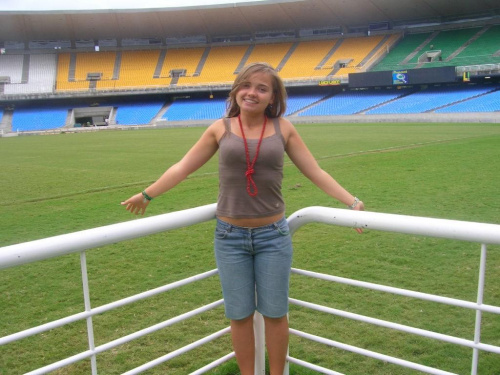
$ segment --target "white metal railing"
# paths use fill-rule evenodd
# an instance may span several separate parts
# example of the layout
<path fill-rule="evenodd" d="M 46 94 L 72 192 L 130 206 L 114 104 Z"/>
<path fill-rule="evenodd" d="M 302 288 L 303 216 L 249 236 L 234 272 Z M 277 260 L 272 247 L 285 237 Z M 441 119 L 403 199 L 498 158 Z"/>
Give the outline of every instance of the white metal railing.
<path fill-rule="evenodd" d="M 30 375 L 43 374 L 85 359 L 90 359 L 91 363 L 92 375 L 97 374 L 97 366 L 96 355 L 199 314 L 215 308 L 223 304 L 223 300 L 219 300 L 160 323 L 98 346 L 94 345 L 94 331 L 92 321 L 93 316 L 124 306 L 215 275 L 218 273 L 217 269 L 200 274 L 101 306 L 92 308 L 90 302 L 90 293 L 87 273 L 86 250 L 123 241 L 150 235 L 161 232 L 175 229 L 215 219 L 215 204 L 190 209 L 91 229 L 0 248 L 0 269 L 21 265 L 72 253 L 79 252 L 83 285 L 84 311 L 61 319 L 5 336 L 0 338 L 0 346 L 59 327 L 77 321 L 86 320 L 87 324 L 88 350 L 62 360 L 29 372 Z M 215 339 L 229 332 L 229 327 L 203 339 L 179 349 L 140 367 L 130 370 L 126 374 L 136 374 L 164 362 Z M 205 372 L 220 363 L 220 360 L 205 367 Z M 233 352 L 224 357 L 226 361 L 234 356 Z"/>
<path fill-rule="evenodd" d="M 292 269 L 293 273 L 321 279 L 384 292 L 475 310 L 476 316 L 474 331 L 474 340 L 467 340 L 359 315 L 333 309 L 290 298 L 290 303 L 306 307 L 311 309 L 368 323 L 468 347 L 473 348 L 471 374 L 477 374 L 479 351 L 486 351 L 500 354 L 500 347 L 481 343 L 481 320 L 483 312 L 500 314 L 500 307 L 483 304 L 487 248 L 487 244 L 500 244 L 500 225 L 399 215 L 381 213 L 352 211 L 321 207 L 308 207 L 294 213 L 287 219 L 292 233 L 305 224 L 312 222 L 318 222 L 335 225 L 434 237 L 474 242 L 480 243 L 481 249 L 477 301 L 473 302 L 433 295 L 348 279 L 296 269 Z M 431 374 L 451 374 L 451 373 L 406 361 L 363 349 L 325 339 L 292 329 L 290 333 L 331 346 Z M 321 370 L 312 365 L 310 368 L 329 374 L 338 374 L 329 370 Z M 301 362 L 302 366 L 309 367 L 309 364 Z M 290 363 L 297 359 L 289 359 Z"/>
<path fill-rule="evenodd" d="M 86 320 L 89 350 L 35 370 L 28 374 L 43 374 L 90 357 L 92 374 L 97 374 L 97 364 L 96 355 L 133 340 L 219 306 L 224 302 L 219 300 L 155 325 L 96 347 L 94 343 L 93 316 L 218 274 L 216 269 L 95 308 L 91 307 L 86 265 L 86 250 L 97 247 L 208 221 L 215 218 L 215 204 L 126 222 L 0 248 L 0 269 L 38 261 L 80 251 L 85 311 L 61 319 L 5 336 L 0 338 L 0 346 L 80 320 Z M 481 254 L 477 300 L 473 302 L 433 295 L 296 269 L 292 269 L 292 273 L 339 283 L 475 310 L 476 315 L 474 340 L 467 340 L 347 312 L 291 298 L 290 303 L 314 310 L 467 347 L 473 349 L 471 373 L 477 374 L 479 351 L 485 351 L 500 354 L 500 347 L 481 343 L 481 319 L 483 311 L 500 315 L 500 307 L 484 304 L 483 299 L 487 248 L 487 244 L 500 244 L 500 225 L 427 218 L 321 207 L 308 207 L 293 213 L 288 219 L 292 234 L 303 225 L 313 222 L 335 225 L 475 242 L 481 244 Z M 316 336 L 290 328 L 290 333 L 324 344 L 431 374 L 451 374 L 444 371 Z M 204 338 L 125 373 L 138 374 L 228 333 L 231 328 L 227 327 Z M 255 318 L 256 340 L 256 374 L 263 375 L 265 368 L 264 328 L 262 317 L 256 314 Z M 288 356 L 288 363 L 294 363 L 328 375 L 340 373 Z M 234 357 L 234 351 L 192 373 L 202 374 Z M 287 365 L 285 375 L 289 372 Z"/>

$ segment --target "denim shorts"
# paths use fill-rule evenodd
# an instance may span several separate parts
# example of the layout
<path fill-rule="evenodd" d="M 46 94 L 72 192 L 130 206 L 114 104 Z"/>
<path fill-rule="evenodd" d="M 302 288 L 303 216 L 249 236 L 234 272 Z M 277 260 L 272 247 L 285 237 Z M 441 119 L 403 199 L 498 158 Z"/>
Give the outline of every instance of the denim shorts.
<path fill-rule="evenodd" d="M 284 218 L 276 222 L 266 226 L 251 228 L 235 226 L 218 219 L 215 231 L 215 255 L 223 293 L 226 318 L 234 320 L 241 320 L 253 314 L 256 310 L 266 317 L 278 318 L 288 314 L 288 305 L 289 285 L 293 248 L 287 220 Z"/>

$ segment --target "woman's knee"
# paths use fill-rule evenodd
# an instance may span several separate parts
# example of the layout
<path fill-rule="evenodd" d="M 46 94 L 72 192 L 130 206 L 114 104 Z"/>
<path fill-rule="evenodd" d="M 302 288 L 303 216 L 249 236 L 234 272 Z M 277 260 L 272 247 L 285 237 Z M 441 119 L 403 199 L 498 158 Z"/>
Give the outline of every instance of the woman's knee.
<path fill-rule="evenodd" d="M 231 325 L 236 325 L 240 326 L 252 323 L 253 325 L 253 314 L 250 315 L 242 319 L 231 319 Z"/>
<path fill-rule="evenodd" d="M 289 316 L 285 315 L 281 317 L 268 317 L 264 316 L 264 319 L 265 323 L 274 324 L 288 323 L 288 317 Z"/>

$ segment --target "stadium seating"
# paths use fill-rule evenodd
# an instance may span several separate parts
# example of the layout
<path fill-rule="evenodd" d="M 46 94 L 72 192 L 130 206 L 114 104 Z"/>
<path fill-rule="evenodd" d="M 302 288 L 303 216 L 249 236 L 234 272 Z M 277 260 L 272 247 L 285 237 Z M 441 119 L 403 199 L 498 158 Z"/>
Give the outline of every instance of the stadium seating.
<path fill-rule="evenodd" d="M 147 101 L 128 103 L 116 103 L 112 106 L 117 108 L 115 123 L 122 125 L 134 125 L 149 124 L 162 108 L 164 104 L 164 100 L 157 100 L 153 101 L 149 100 Z"/>
<path fill-rule="evenodd" d="M 133 87 L 137 87 L 161 85 L 168 85 L 170 81 L 168 77 L 162 78 L 155 78 L 156 65 L 160 55 L 160 50 L 152 51 L 124 51 L 114 57 L 120 60 L 114 64 L 116 72 L 111 79 L 105 79 L 99 80 L 96 84 L 96 89 L 115 89 L 119 90 Z"/>
<path fill-rule="evenodd" d="M 23 61 L 24 55 L 0 55 L 0 76 L 10 77 L 10 84 L 20 84 L 22 81 L 22 69 L 19 68 L 23 65 Z"/>
<path fill-rule="evenodd" d="M 4 94 L 43 93 L 63 92 L 98 90 L 146 89 L 151 87 L 230 84 L 241 67 L 251 62 L 266 61 L 278 69 L 282 78 L 286 80 L 323 79 L 334 76 L 345 76 L 349 73 L 363 71 L 369 68 L 371 62 L 390 49 L 390 53 L 372 70 L 385 70 L 448 65 L 461 65 L 500 62 L 496 40 L 500 39 L 500 25 L 430 33 L 406 35 L 394 48 L 390 47 L 401 36 L 397 34 L 363 37 L 335 38 L 324 40 L 259 44 L 146 50 L 86 52 L 33 55 L 0 55 L 0 76 L 9 77 L 10 83 L 4 83 Z M 432 49 L 441 51 L 441 61 L 424 62 L 418 60 L 425 52 Z"/>
<path fill-rule="evenodd" d="M 321 41 L 303 42 L 299 43 L 280 71 L 280 75 L 285 79 L 301 79 L 314 77 L 321 78 L 329 76 L 341 76 L 358 71 L 363 64 L 363 61 L 378 50 L 385 50 L 387 41 L 395 42 L 395 37 L 373 36 L 369 37 L 362 37 L 339 39 L 335 39 L 327 41 Z"/>
<path fill-rule="evenodd" d="M 226 83 L 231 84 L 234 80 L 235 76 L 234 72 L 236 71 L 248 48 L 248 46 L 236 46 L 232 47 L 211 47 L 208 52 L 207 57 L 203 56 L 199 64 L 201 68 L 196 74 L 190 77 L 180 77 L 178 84 L 193 84 Z"/>
<path fill-rule="evenodd" d="M 451 87 L 431 87 L 414 93 L 410 95 L 377 107 L 366 112 L 366 114 L 397 114 L 420 113 L 426 112 L 461 101 L 486 93 L 491 90 L 491 87 L 479 85 L 465 88 L 457 86 Z"/>
<path fill-rule="evenodd" d="M 338 71 L 338 75 L 348 75 L 346 74 L 357 72 L 357 67 L 362 65 L 364 58 L 369 56 L 370 53 L 374 52 L 378 45 L 383 42 L 383 36 L 372 36 L 370 37 L 346 38 L 338 49 L 329 60 L 329 63 L 335 64 L 336 61 L 353 59 L 352 61 Z"/>
<path fill-rule="evenodd" d="M 35 131 L 61 128 L 65 125 L 69 110 L 81 107 L 72 105 L 49 107 L 40 105 L 27 108 L 16 108 L 12 120 L 12 131 Z M 121 125 L 141 125 L 150 123 L 153 118 L 157 115 L 164 105 L 164 100 L 158 100 L 154 101 L 148 100 L 148 101 L 128 103 L 129 102 L 117 102 L 109 104 L 109 106 L 117 108 L 115 122 Z"/>
<path fill-rule="evenodd" d="M 365 63 L 373 56 L 379 58 L 400 36 L 395 34 L 386 36 L 379 35 L 367 37 L 335 38 L 324 40 L 279 43 L 183 48 L 174 48 L 151 50 L 80 52 L 53 54 L 16 54 L 0 56 L 0 77 L 9 77 L 10 82 L 4 84 L 4 94 L 47 93 L 57 92 L 99 90 L 116 90 L 167 86 L 206 85 L 232 82 L 241 67 L 251 62 L 266 61 L 278 69 L 285 80 L 308 79 L 315 78 L 319 79 L 335 76 L 344 76 L 352 72 L 365 71 Z M 451 65 L 463 65 L 493 63 L 500 63 L 497 41 L 500 37 L 500 25 L 484 27 L 406 35 L 373 70 L 384 70 Z M 441 61 L 426 62 L 418 61 L 422 54 L 432 49 L 441 51 Z"/>
<path fill-rule="evenodd" d="M 232 83 L 239 70 L 248 63 L 265 61 L 278 69 L 281 76 L 287 84 L 295 80 L 314 79 L 318 80 L 344 76 L 351 72 L 363 71 L 384 53 L 390 51 L 375 67 L 374 71 L 449 65 L 462 66 L 477 64 L 500 63 L 500 24 L 480 27 L 406 35 L 402 40 L 399 34 L 378 35 L 305 41 L 256 43 L 241 45 L 221 45 L 198 47 L 90 52 L 14 54 L 0 55 L 0 94 L 11 95 L 38 94 L 63 94 L 72 95 L 91 90 L 111 92 L 134 89 L 145 89 L 161 87 L 206 86 Z M 495 85 L 470 85 L 465 87 L 430 87 L 399 90 L 394 88 L 361 91 L 347 90 L 333 94 L 336 89 L 316 88 L 305 94 L 293 94 L 288 97 L 286 116 L 318 116 L 364 114 L 394 114 L 434 112 L 438 113 L 499 111 L 499 94 Z M 157 116 L 166 121 L 214 120 L 224 115 L 226 110 L 225 98 L 206 99 L 180 98 L 171 103 L 163 114 L 164 99 L 146 100 L 134 103 L 126 101 L 111 104 L 116 110 L 114 120 L 121 125 L 149 124 Z M 49 109 L 42 104 L 37 108 L 16 106 L 12 119 L 12 131 L 22 131 L 56 129 L 65 125 L 71 107 L 57 107 Z M 441 50 L 441 59 L 430 62 L 421 58 L 428 50 Z"/>
<path fill-rule="evenodd" d="M 331 63 L 328 68 L 323 68 L 321 62 L 336 45 L 337 40 L 322 41 L 314 41 L 306 43 L 298 43 L 286 61 L 284 65 L 280 70 L 280 76 L 284 79 L 294 79 L 302 77 L 326 77 L 333 69 Z"/>
<path fill-rule="evenodd" d="M 61 128 L 65 125 L 68 113 L 68 108 L 64 106 L 59 107 L 55 106 L 46 107 L 40 106 L 35 107 L 25 108 L 16 108 L 13 114 L 12 123 L 12 131 L 16 132 L 19 131 L 37 131 Z"/>
<path fill-rule="evenodd" d="M 500 56 L 495 56 L 500 50 L 500 46 L 498 42 L 500 39 L 500 25 L 495 25 L 490 27 L 472 43 L 468 46 L 458 55 L 453 60 L 456 65 L 473 65 L 477 64 L 500 63 Z"/>
<path fill-rule="evenodd" d="M 172 71 L 185 71 L 185 76 L 193 76 L 198 73 L 196 72 L 198 64 L 202 59 L 203 53 L 204 55 L 205 48 L 188 48 L 184 49 L 168 49 L 162 66 L 161 75 L 163 77 L 169 77 Z"/>
<path fill-rule="evenodd" d="M 472 112 L 491 112 L 500 111 L 500 87 L 495 87 L 489 89 L 492 90 L 483 95 L 478 96 L 465 101 L 450 105 L 446 107 L 439 109 L 434 112 L 439 113 L 449 113 Z"/>
<path fill-rule="evenodd" d="M 441 57 L 438 61 L 421 63 L 418 60 L 421 54 L 417 54 L 408 62 L 416 67 L 421 67 L 425 64 L 425 67 L 431 67 L 449 65 L 455 65 L 454 60 L 454 54 L 481 30 L 481 28 L 469 28 L 465 29 L 442 31 L 429 41 L 427 45 L 422 50 L 422 52 L 433 50 L 441 50 Z"/>
<path fill-rule="evenodd" d="M 57 91 L 66 91 L 123 89 L 172 85 L 184 86 L 188 85 L 227 84 L 233 82 L 236 74 L 242 66 L 252 62 L 265 61 L 277 68 L 284 79 L 298 79 L 325 78 L 331 75 L 345 75 L 358 69 L 365 59 L 377 50 L 385 50 L 388 42 L 394 43 L 396 36 L 389 37 L 379 36 L 313 41 L 235 46 L 219 46 L 178 49 L 111 52 L 93 52 L 63 53 L 59 55 L 57 68 L 56 87 Z M 97 75 L 93 82 L 88 75 L 93 73 Z"/>
<path fill-rule="evenodd" d="M 170 121 L 197 120 L 214 120 L 223 117 L 226 111 L 226 100 L 221 98 L 207 99 L 191 99 L 188 98 L 184 99 L 178 99 L 174 101 L 163 115 L 162 119 Z"/>
<path fill-rule="evenodd" d="M 432 111 L 439 113 L 482 112 L 500 111 L 500 85 L 478 85 L 467 87 L 433 87 L 415 92 L 410 89 L 388 89 L 357 91 L 345 91 L 332 95 L 330 91 L 313 94 L 297 94 L 289 96 L 286 116 L 324 116 L 349 115 L 363 113 L 367 115 L 421 113 Z M 213 120 L 223 117 L 226 111 L 226 98 L 205 99 L 179 98 L 169 105 L 166 111 L 161 115 L 161 119 L 166 121 Z M 69 110 L 76 107 L 69 106 L 51 107 L 41 106 L 15 109 L 12 122 L 12 131 L 37 131 L 61 128 L 65 125 Z M 138 125 L 151 123 L 154 118 L 160 114 L 164 104 L 163 100 L 147 100 L 131 103 L 126 101 L 107 104 L 117 109 L 115 120 L 118 125 Z"/>
<path fill-rule="evenodd" d="M 294 114 L 294 113 L 304 109 L 323 99 L 330 94 L 328 93 L 324 93 L 320 94 L 311 94 L 291 95 L 288 97 L 287 104 L 287 109 L 285 115 L 288 116 Z"/>
<path fill-rule="evenodd" d="M 400 69 L 427 68 L 427 67 L 473 65 L 477 64 L 500 63 L 500 57 L 497 53 L 500 48 L 497 41 L 500 40 L 500 24 L 491 26 L 461 29 L 419 34 L 410 34 L 404 37 L 384 59 L 377 64 L 372 70 L 376 71 Z M 437 50 L 441 51 L 441 57 L 433 61 L 419 61 L 419 59 L 426 51 Z"/>
<path fill-rule="evenodd" d="M 89 90 L 89 83 L 86 76 L 76 81 L 76 54 L 73 54 L 74 58 L 70 53 L 66 53 L 58 55 L 58 61 L 56 81 L 56 91 L 74 91 Z M 99 71 L 102 69 L 98 68 L 90 67 L 92 69 L 89 71 Z"/>
<path fill-rule="evenodd" d="M 14 58 L 3 65 L 3 60 L 0 60 L 0 76 L 6 75 L 11 77 L 11 84 L 4 85 L 4 93 L 10 95 L 34 93 L 52 93 L 54 90 L 54 84 L 56 73 L 56 55 L 52 54 L 35 54 L 31 55 L 26 55 L 20 60 L 19 55 L 5 56 L 0 57 Z M 2 71 L 2 67 L 8 69 Z"/>
<path fill-rule="evenodd" d="M 409 34 L 400 40 L 397 45 L 395 45 L 388 55 L 383 58 L 376 66 L 371 69 L 371 71 L 379 71 L 412 68 L 414 66 L 408 66 L 407 58 L 411 58 L 413 51 L 418 51 L 421 45 L 425 43 L 430 38 L 432 33 Z"/>
<path fill-rule="evenodd" d="M 269 63 L 272 67 L 278 68 L 280 64 L 283 60 L 288 52 L 292 47 L 294 43 L 272 43 L 268 44 L 258 44 L 254 46 L 246 62 L 247 64 L 251 63 L 260 62 L 265 62 Z"/>
<path fill-rule="evenodd" d="M 358 113 L 372 107 L 397 98 L 410 92 L 406 90 L 394 90 L 360 91 L 346 91 L 330 97 L 303 111 L 298 114 L 300 116 L 320 116 L 343 115 L 349 115 Z"/>

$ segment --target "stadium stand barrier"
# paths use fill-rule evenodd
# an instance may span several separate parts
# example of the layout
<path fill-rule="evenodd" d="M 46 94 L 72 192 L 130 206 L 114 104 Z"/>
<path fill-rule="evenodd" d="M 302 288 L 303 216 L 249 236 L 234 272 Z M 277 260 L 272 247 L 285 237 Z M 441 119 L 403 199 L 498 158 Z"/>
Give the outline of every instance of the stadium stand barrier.
<path fill-rule="evenodd" d="M 190 209 L 91 229 L 0 248 L 0 269 L 19 266 L 73 253 L 79 253 L 83 286 L 83 311 L 48 323 L 0 337 L 0 345 L 6 345 L 31 336 L 78 321 L 87 321 L 88 350 L 34 370 L 28 374 L 43 374 L 83 360 L 90 360 L 93 375 L 98 373 L 97 356 L 102 353 L 220 306 L 224 300 L 218 300 L 196 309 L 95 347 L 92 319 L 97 315 L 171 290 L 216 275 L 217 269 L 212 270 L 166 285 L 97 307 L 92 307 L 85 251 L 99 247 L 101 252 L 106 245 L 202 223 L 215 219 L 216 203 Z M 489 244 L 500 245 L 500 225 L 369 212 L 364 212 L 322 207 L 307 207 L 287 217 L 292 235 L 300 228 L 309 223 L 316 223 L 438 238 L 476 243 L 480 246 L 480 260 L 476 301 L 469 301 L 376 284 L 293 268 L 294 274 L 352 286 L 475 311 L 474 336 L 473 340 L 453 336 L 339 310 L 291 298 L 289 303 L 313 310 L 312 314 L 329 314 L 467 348 L 472 350 L 471 374 L 477 374 L 479 356 L 481 352 L 500 354 L 500 347 L 481 342 L 481 320 L 484 313 L 500 314 L 500 306 L 484 304 L 484 292 L 487 249 Z M 430 374 L 453 374 L 447 371 L 334 341 L 297 330 L 292 327 L 290 333 L 312 341 L 396 365 Z M 193 343 L 126 372 L 126 374 L 137 374 L 156 366 L 229 333 L 231 328 L 227 327 Z M 265 374 L 265 349 L 262 318 L 256 313 L 256 373 Z M 339 373 L 288 355 L 287 362 L 328 374 Z M 233 358 L 235 353 L 231 352 L 196 371 L 191 374 L 202 374 Z M 287 364 L 284 375 L 290 372 Z"/>

